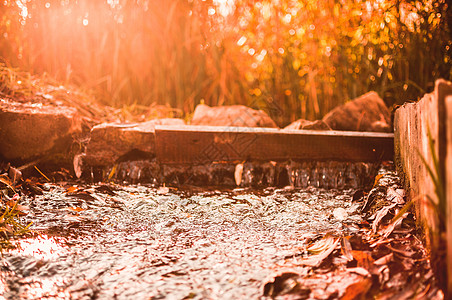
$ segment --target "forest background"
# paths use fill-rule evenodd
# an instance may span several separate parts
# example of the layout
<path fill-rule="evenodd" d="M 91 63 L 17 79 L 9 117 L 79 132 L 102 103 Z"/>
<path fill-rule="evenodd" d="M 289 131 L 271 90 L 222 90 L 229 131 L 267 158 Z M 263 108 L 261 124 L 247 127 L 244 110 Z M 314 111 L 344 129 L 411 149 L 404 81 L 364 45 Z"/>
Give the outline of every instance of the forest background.
<path fill-rule="evenodd" d="M 173 115 L 189 117 L 197 104 L 221 105 L 242 104 L 267 111 L 280 127 L 300 118 L 312 120 L 320 118 L 334 107 L 371 90 L 377 91 L 389 107 L 418 99 L 433 89 L 434 81 L 439 78 L 452 79 L 452 14 L 451 1 L 371 0 L 284 0 L 264 1 L 226 0 L 20 0 L 14 1 L 2 0 L 0 4 L 0 60 L 4 65 L 56 80 L 65 85 L 74 85 L 92 94 L 100 103 L 120 108 L 127 107 L 139 112 L 148 110 L 150 106 L 165 105 L 172 107 Z M 5 93 L 6 86 L 0 86 L 0 93 Z"/>

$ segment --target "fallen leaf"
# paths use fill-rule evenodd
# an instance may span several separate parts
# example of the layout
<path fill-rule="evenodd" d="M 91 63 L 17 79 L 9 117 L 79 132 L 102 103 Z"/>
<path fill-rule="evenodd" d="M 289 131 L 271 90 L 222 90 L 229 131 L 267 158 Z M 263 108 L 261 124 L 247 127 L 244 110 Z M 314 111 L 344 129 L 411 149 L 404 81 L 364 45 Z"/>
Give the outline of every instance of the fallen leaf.
<path fill-rule="evenodd" d="M 116 194 L 116 193 L 113 188 L 109 185 L 102 184 L 94 189 L 98 192 L 107 194 L 111 196 L 115 196 Z"/>
<path fill-rule="evenodd" d="M 369 211 L 375 201 L 376 200 L 382 197 L 385 190 L 384 188 L 380 186 L 375 186 L 377 187 L 372 188 L 369 192 L 365 198 L 366 199 L 361 211 L 365 213 Z"/>
<path fill-rule="evenodd" d="M 389 225 L 383 230 L 381 234 L 386 238 L 387 237 L 391 234 L 393 230 L 401 224 L 403 220 L 407 217 L 409 213 L 408 212 L 411 207 L 414 203 L 411 201 L 404 205 L 404 206 L 394 217 L 391 221 Z"/>
<path fill-rule="evenodd" d="M 427 294 L 429 291 L 431 287 L 431 286 L 429 283 L 424 289 L 423 291 L 418 292 L 415 298 L 416 299 L 425 299 Z"/>
<path fill-rule="evenodd" d="M 399 226 L 408 215 L 408 213 L 405 213 L 399 218 L 394 221 L 392 221 L 382 230 L 381 230 L 380 234 L 385 238 L 386 238 L 393 232 L 395 228 Z"/>
<path fill-rule="evenodd" d="M 388 187 L 387 192 L 387 197 L 386 199 L 391 202 L 403 205 L 405 202 L 405 201 L 402 194 L 399 193 L 400 190 L 404 195 L 404 190 L 401 189 L 395 190 L 391 187 Z"/>
<path fill-rule="evenodd" d="M 388 249 L 396 253 L 406 257 L 411 257 L 415 255 L 416 253 L 416 252 L 408 250 L 401 249 L 393 247 L 389 245 L 385 245 Z"/>
<path fill-rule="evenodd" d="M 347 268 L 346 271 L 348 272 L 355 273 L 362 276 L 369 276 L 370 274 L 368 270 L 364 268 L 360 267 L 356 267 L 354 268 Z"/>
<path fill-rule="evenodd" d="M 68 207 L 67 209 L 72 211 L 79 212 L 86 210 L 80 207 Z"/>
<path fill-rule="evenodd" d="M 371 248 L 373 248 L 382 244 L 386 244 L 391 242 L 395 240 L 392 238 L 388 238 L 390 239 L 380 239 L 370 245 Z"/>
<path fill-rule="evenodd" d="M 307 250 L 312 253 L 317 253 L 309 257 L 301 260 L 300 264 L 315 267 L 319 266 L 323 261 L 325 259 L 334 251 L 337 246 L 339 242 L 339 238 L 335 238 L 331 236 L 327 235 L 326 237 L 319 241 L 315 243 L 310 247 L 309 246 Z"/>
<path fill-rule="evenodd" d="M 377 265 L 385 265 L 392 261 L 393 261 L 393 253 L 391 253 L 389 254 L 384 256 L 374 261 L 374 264 Z"/>
<path fill-rule="evenodd" d="M 77 191 L 81 190 L 81 188 L 77 186 L 70 186 L 70 187 L 66 189 L 66 193 L 73 193 Z"/>
<path fill-rule="evenodd" d="M 81 191 L 79 192 L 67 193 L 66 196 L 81 199 L 87 201 L 94 201 L 98 200 L 89 193 L 90 192 L 85 191 Z"/>
<path fill-rule="evenodd" d="M 385 174 L 377 174 L 375 178 L 373 187 L 377 186 L 379 181 L 384 175 Z"/>
<path fill-rule="evenodd" d="M 44 193 L 43 189 L 38 186 L 30 180 L 28 179 L 26 179 L 22 186 L 25 190 L 29 191 L 32 195 L 43 195 Z"/>
<path fill-rule="evenodd" d="M 397 203 L 393 203 L 393 204 L 386 206 L 379 210 L 376 214 L 375 220 L 373 221 L 372 225 L 372 229 L 374 233 L 376 233 L 378 228 L 379 224 L 384 217 L 389 213 L 389 211 L 397 205 Z"/>
<path fill-rule="evenodd" d="M 354 259 L 352 253 L 352 249 L 353 251 L 351 244 L 349 240 L 349 238 L 343 237 L 341 240 L 341 251 L 344 256 L 345 257 L 346 257 L 348 261 L 352 261 Z"/>
<path fill-rule="evenodd" d="M 371 252 L 367 251 L 353 250 L 352 251 L 353 258 L 357 261 L 357 267 L 361 267 L 368 270 L 371 270 L 374 260 L 371 255 Z"/>
<path fill-rule="evenodd" d="M 307 249 L 310 253 L 314 254 L 318 254 L 324 252 L 324 250 L 329 248 L 331 244 L 333 244 L 336 239 L 334 237 L 329 234 L 327 234 L 322 238 L 312 243 Z"/>
<path fill-rule="evenodd" d="M 364 296 L 368 291 L 372 285 L 372 281 L 370 278 L 366 277 L 361 280 L 348 286 L 346 289 L 345 294 L 339 299 L 344 300 L 349 300 L 358 299 L 359 296 Z"/>
<path fill-rule="evenodd" d="M 9 178 L 5 175 L 0 175 L 0 183 L 3 183 L 4 184 L 14 192 L 15 192 L 15 190 L 12 185 L 13 185 L 13 184 Z"/>
<path fill-rule="evenodd" d="M 297 278 L 301 277 L 298 273 L 292 272 L 285 272 L 278 275 L 273 276 L 272 280 L 266 282 L 263 288 L 263 292 L 264 296 L 271 297 L 273 298 L 282 295 L 287 294 L 294 291 L 298 285 Z"/>

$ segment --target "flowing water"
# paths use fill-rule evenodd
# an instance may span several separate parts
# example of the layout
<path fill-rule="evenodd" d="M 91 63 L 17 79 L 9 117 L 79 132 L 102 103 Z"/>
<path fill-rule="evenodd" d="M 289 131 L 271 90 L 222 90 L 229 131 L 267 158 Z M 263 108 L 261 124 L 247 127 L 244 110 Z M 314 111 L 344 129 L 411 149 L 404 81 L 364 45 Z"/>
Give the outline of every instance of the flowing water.
<path fill-rule="evenodd" d="M 291 186 L 301 188 L 306 188 L 310 186 L 331 189 L 344 189 L 364 187 L 372 181 L 378 170 L 379 164 L 375 163 L 328 161 L 302 161 L 262 162 L 257 161 L 234 164 L 225 162 L 221 162 L 205 165 L 163 165 L 154 160 L 122 161 L 116 165 L 105 168 L 93 168 L 85 173 L 85 177 L 90 180 L 103 181 L 107 178 L 136 183 L 168 184 L 178 186 L 185 184 L 200 186 L 247 187 L 261 188 L 275 186 Z"/>
<path fill-rule="evenodd" d="M 262 294 L 262 286 L 266 278 L 282 268 L 296 266 L 297 260 L 305 256 L 307 243 L 329 232 L 340 235 L 354 229 L 351 224 L 359 220 L 358 205 L 352 199 L 353 189 L 292 188 L 230 189 L 179 189 L 146 185 L 59 185 L 47 184 L 43 195 L 24 197 L 21 204 L 30 206 L 28 214 L 22 218 L 22 222 L 33 222 L 32 229 L 39 235 L 17 240 L 18 249 L 4 251 L 0 261 L 0 294 L 6 299 L 259 299 Z"/>

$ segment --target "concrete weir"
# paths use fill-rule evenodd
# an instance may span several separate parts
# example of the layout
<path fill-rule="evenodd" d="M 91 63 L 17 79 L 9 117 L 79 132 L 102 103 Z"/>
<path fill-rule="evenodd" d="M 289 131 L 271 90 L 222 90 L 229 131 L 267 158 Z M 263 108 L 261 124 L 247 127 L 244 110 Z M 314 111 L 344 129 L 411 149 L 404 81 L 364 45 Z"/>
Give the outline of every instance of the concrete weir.
<path fill-rule="evenodd" d="M 219 161 L 227 162 L 256 160 L 260 161 L 303 160 L 365 162 L 371 162 L 383 160 L 393 160 L 393 133 L 387 133 L 338 131 L 295 130 L 284 130 L 269 128 L 196 126 L 166 126 L 160 125 L 155 127 L 155 150 L 158 161 L 165 164 L 201 164 Z"/>
<path fill-rule="evenodd" d="M 74 160 L 74 169 L 79 170 L 79 174 L 95 180 L 110 178 L 135 182 L 150 182 L 162 184 L 174 184 L 244 186 L 292 185 L 296 187 L 312 186 L 330 188 L 356 188 L 367 182 L 378 163 L 385 160 L 392 160 L 394 156 L 393 133 L 319 130 L 295 130 L 268 128 L 223 126 L 182 125 L 174 122 L 179 120 L 168 119 L 157 121 L 150 121 L 139 124 L 102 124 L 93 128 L 85 154 Z M 249 175 L 250 180 L 237 180 L 241 173 Z"/>
<path fill-rule="evenodd" d="M 432 251 L 432 264 L 443 288 L 447 288 L 448 296 L 452 295 L 452 83 L 444 80 L 438 80 L 432 93 L 426 95 L 418 102 L 405 104 L 395 111 L 394 126 L 395 160 L 399 173 L 403 174 L 404 183 L 415 206 L 418 219 L 424 231 L 426 240 Z"/>

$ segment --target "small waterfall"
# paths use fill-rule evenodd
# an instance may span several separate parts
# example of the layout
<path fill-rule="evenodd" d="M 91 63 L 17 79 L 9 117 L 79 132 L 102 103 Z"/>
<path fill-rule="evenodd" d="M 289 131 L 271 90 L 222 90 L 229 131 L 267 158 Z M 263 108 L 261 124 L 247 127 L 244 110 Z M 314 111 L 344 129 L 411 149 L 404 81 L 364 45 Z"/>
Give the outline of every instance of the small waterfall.
<path fill-rule="evenodd" d="M 289 181 L 291 186 L 303 188 L 310 186 L 332 189 L 357 188 L 366 185 L 374 173 L 377 167 L 373 164 L 345 162 L 330 161 L 326 162 L 296 162 L 291 161 L 286 166 L 289 177 Z"/>
<path fill-rule="evenodd" d="M 261 162 L 255 161 L 237 164 L 225 163 L 218 163 L 199 165 L 163 165 L 154 160 L 127 161 L 121 162 L 110 168 L 98 169 L 93 169 L 89 172 L 91 180 L 98 181 L 107 179 L 135 183 L 163 184 L 177 186 L 184 185 L 238 187 L 249 187 L 260 188 L 272 186 L 292 186 L 296 188 L 306 188 L 310 186 L 329 189 L 336 189 L 359 188 L 368 184 L 376 174 L 379 164 L 374 163 L 327 161 L 307 161 Z"/>

